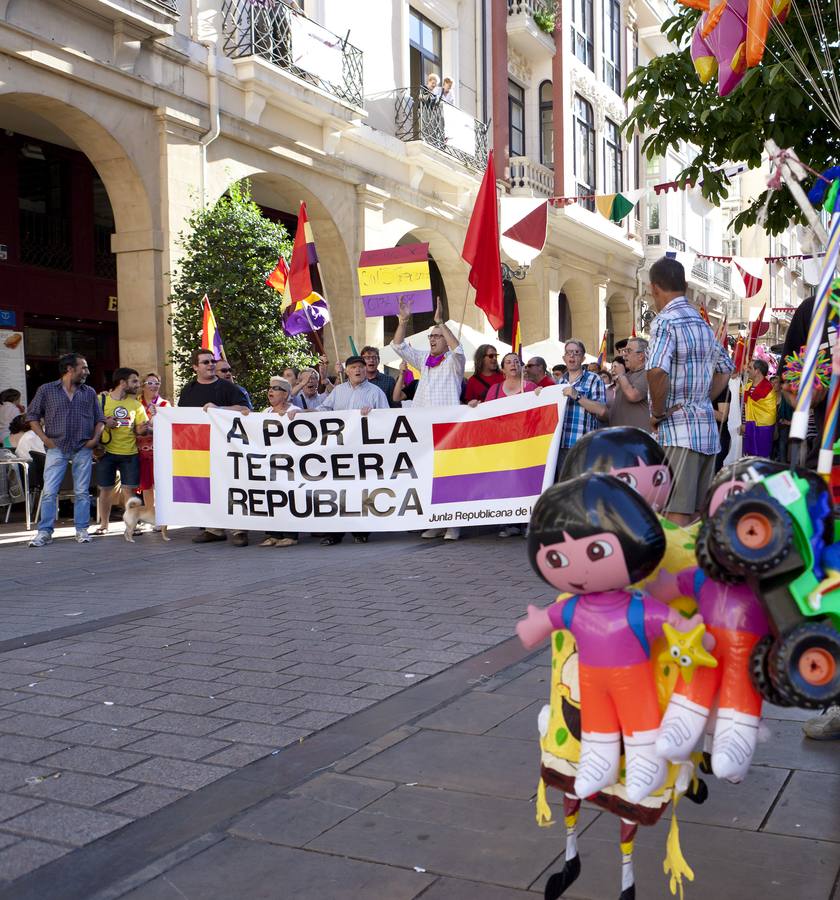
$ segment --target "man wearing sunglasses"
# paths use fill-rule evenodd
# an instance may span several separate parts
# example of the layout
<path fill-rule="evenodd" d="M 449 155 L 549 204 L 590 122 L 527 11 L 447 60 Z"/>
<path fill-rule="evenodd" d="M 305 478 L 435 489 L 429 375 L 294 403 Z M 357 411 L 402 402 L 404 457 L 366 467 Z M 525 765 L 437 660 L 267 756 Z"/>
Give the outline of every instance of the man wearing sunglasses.
<path fill-rule="evenodd" d="M 219 360 L 216 364 L 216 373 L 220 379 L 226 380 L 234 384 L 242 395 L 242 400 L 249 409 L 253 411 L 253 405 L 249 394 L 246 389 L 237 383 L 232 371 L 230 363 L 225 360 Z"/>
<path fill-rule="evenodd" d="M 241 389 L 230 380 L 219 378 L 216 372 L 217 362 L 212 351 L 205 348 L 201 348 L 193 351 L 191 358 L 195 378 L 184 386 L 178 401 L 178 406 L 204 409 L 219 408 L 233 410 L 246 415 L 250 412 L 250 407 L 244 404 Z M 225 530 L 220 529 L 203 529 L 191 539 L 196 543 L 206 543 L 226 540 Z M 246 531 L 234 531 L 230 542 L 235 546 L 248 546 L 248 536 Z M 230 368 L 224 361 L 220 361 L 223 368 Z"/>

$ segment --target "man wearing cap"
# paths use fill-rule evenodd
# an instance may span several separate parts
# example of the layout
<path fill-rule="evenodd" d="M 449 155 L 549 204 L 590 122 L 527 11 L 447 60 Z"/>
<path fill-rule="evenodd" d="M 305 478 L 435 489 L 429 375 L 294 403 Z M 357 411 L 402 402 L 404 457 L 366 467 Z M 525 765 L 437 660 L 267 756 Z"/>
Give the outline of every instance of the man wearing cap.
<path fill-rule="evenodd" d="M 381 389 L 367 379 L 365 358 L 355 355 L 347 358 L 343 368 L 348 380 L 337 385 L 317 409 L 318 412 L 345 410 L 358 410 L 365 416 L 373 409 L 389 409 L 388 400 Z M 344 533 L 332 533 L 321 538 L 321 545 L 328 546 L 338 544 L 343 540 Z M 364 543 L 368 541 L 369 533 L 357 533 L 353 534 L 355 543 Z M 288 411 L 288 419 L 293 419 L 295 415 L 309 411 L 292 407 Z"/>

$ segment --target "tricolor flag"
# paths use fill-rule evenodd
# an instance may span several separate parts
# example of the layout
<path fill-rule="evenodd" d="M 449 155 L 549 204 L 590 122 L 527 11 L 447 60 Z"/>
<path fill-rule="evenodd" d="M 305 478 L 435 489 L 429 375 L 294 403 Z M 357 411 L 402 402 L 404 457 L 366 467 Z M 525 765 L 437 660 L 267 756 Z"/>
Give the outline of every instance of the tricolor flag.
<path fill-rule="evenodd" d="M 599 352 L 597 360 L 598 365 L 602 368 L 605 366 L 607 359 L 607 347 L 608 331 L 605 329 L 599 349 Z"/>
<path fill-rule="evenodd" d="M 542 493 L 548 454 L 559 421 L 557 405 L 549 405 L 481 420 L 433 424 L 434 459 L 433 465 L 432 504 L 439 504 L 533 496 Z"/>
<path fill-rule="evenodd" d="M 283 296 L 285 292 L 289 274 L 289 269 L 284 257 L 280 255 L 278 262 L 274 269 L 266 279 L 266 284 L 274 289 Z"/>
<path fill-rule="evenodd" d="M 226 359 L 223 346 L 221 334 L 216 322 L 207 294 L 203 296 L 203 315 L 202 334 L 200 346 L 204 348 L 212 351 L 216 360 Z"/>
<path fill-rule="evenodd" d="M 634 208 L 644 194 L 644 189 L 604 195 L 595 195 L 594 202 L 597 210 L 606 218 L 615 223 L 620 223 Z"/>
<path fill-rule="evenodd" d="M 290 335 L 312 332 L 324 327 L 330 320 L 329 311 L 326 301 L 313 287 L 311 266 L 317 265 L 318 259 L 311 227 L 308 221 L 305 203 L 301 202 L 290 266 L 281 307 L 285 332 Z"/>
<path fill-rule="evenodd" d="M 512 327 L 512 350 L 522 361 L 522 351 L 521 330 L 518 300 L 514 300 Z"/>
<path fill-rule="evenodd" d="M 172 423 L 172 500 L 177 503 L 190 503 L 211 504 L 210 454 L 210 424 L 182 424 Z"/>
<path fill-rule="evenodd" d="M 700 315 L 708 326 L 713 327 L 709 317 L 705 302 L 701 301 L 699 308 Z"/>

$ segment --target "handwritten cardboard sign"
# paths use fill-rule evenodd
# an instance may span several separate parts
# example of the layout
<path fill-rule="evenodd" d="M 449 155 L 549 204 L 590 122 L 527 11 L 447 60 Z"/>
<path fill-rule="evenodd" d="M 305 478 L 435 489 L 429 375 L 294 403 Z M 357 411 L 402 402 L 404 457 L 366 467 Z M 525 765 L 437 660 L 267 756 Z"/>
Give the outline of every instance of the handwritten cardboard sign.
<path fill-rule="evenodd" d="M 380 250 L 365 251 L 360 254 L 358 273 L 360 290 L 367 318 L 398 314 L 399 299 L 403 297 L 415 313 L 432 311 L 433 305 L 428 258 L 428 243 L 418 243 Z"/>

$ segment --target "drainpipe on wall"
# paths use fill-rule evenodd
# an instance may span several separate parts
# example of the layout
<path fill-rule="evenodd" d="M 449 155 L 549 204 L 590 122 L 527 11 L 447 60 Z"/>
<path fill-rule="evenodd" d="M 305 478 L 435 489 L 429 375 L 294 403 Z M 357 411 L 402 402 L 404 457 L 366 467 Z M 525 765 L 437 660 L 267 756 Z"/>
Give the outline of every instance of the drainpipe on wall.
<path fill-rule="evenodd" d="M 219 99 L 219 82 L 217 70 L 216 42 L 203 42 L 203 46 L 207 49 L 208 94 L 210 127 L 199 139 L 201 159 L 201 192 L 202 206 L 207 206 L 207 147 L 218 138 L 221 130 L 221 123 Z"/>

